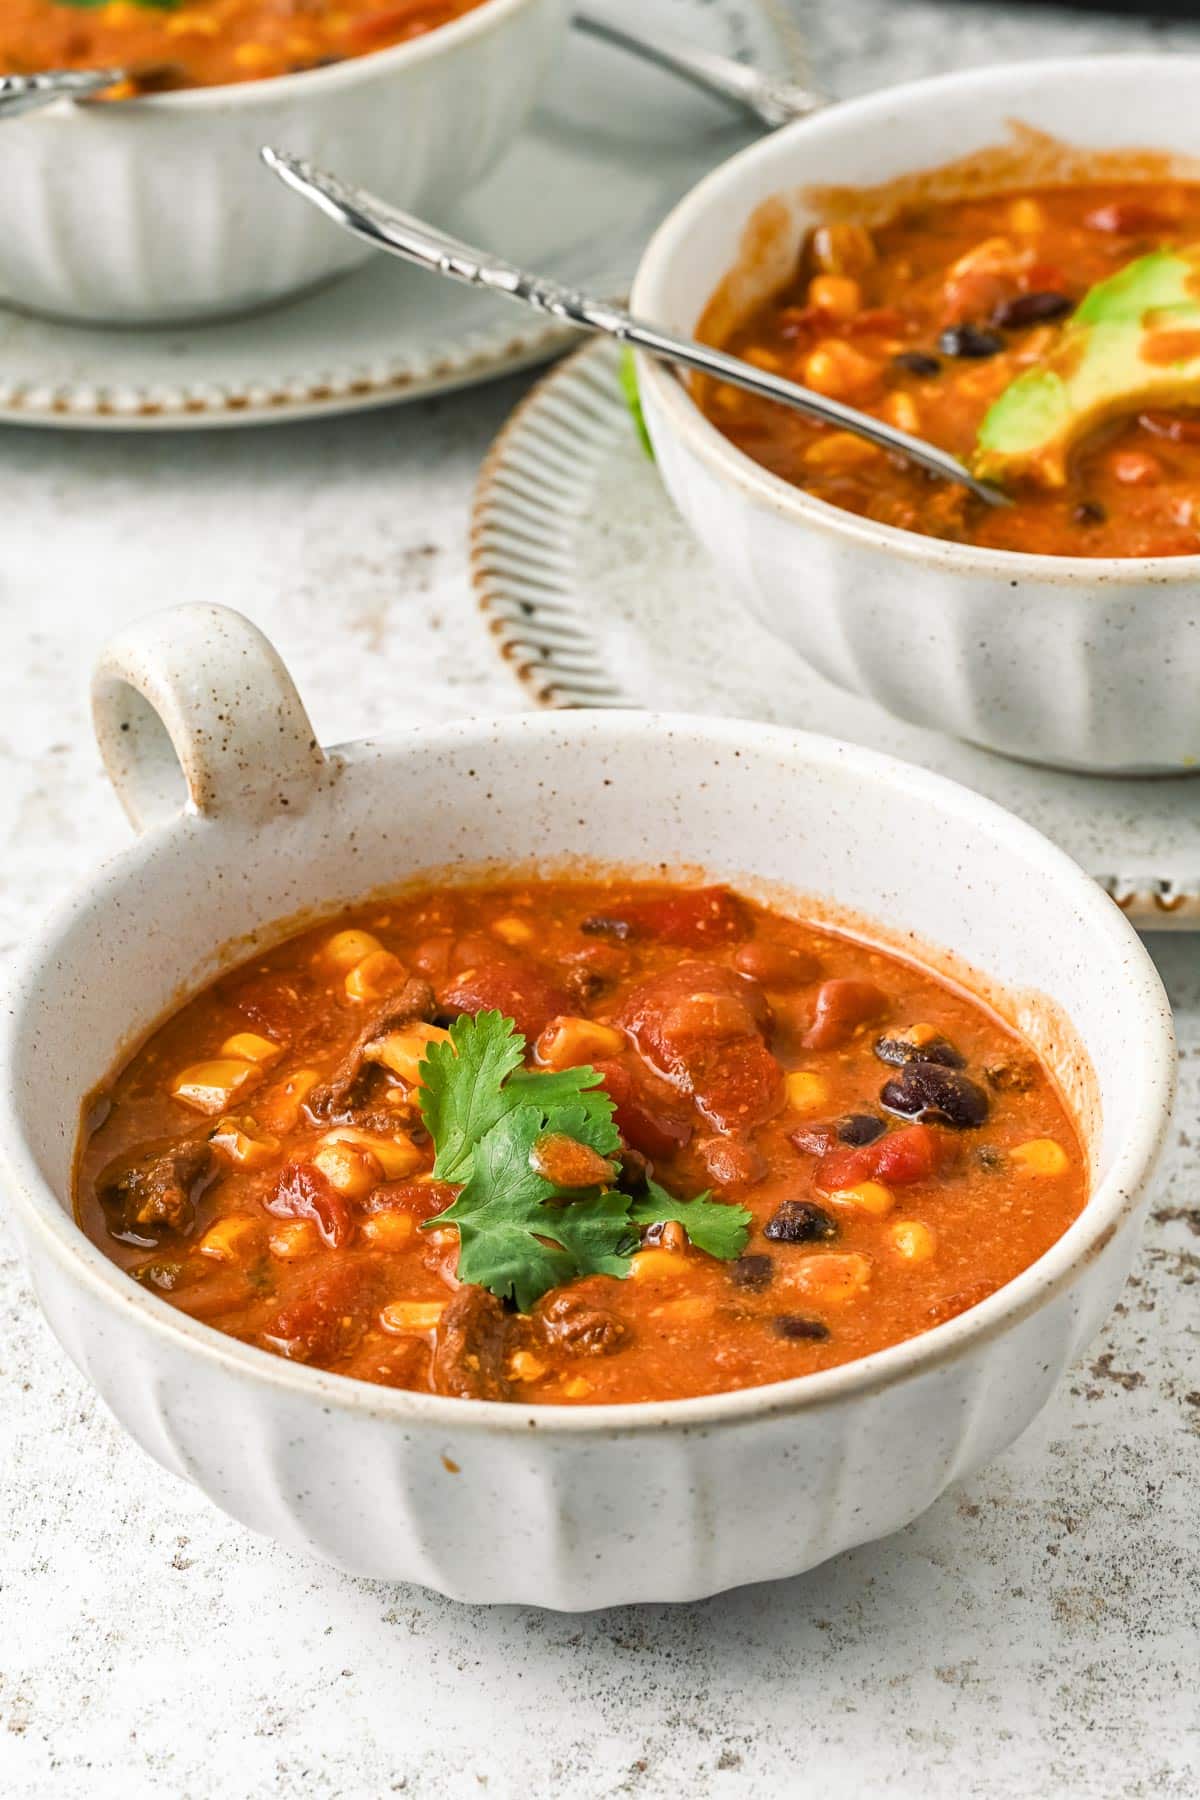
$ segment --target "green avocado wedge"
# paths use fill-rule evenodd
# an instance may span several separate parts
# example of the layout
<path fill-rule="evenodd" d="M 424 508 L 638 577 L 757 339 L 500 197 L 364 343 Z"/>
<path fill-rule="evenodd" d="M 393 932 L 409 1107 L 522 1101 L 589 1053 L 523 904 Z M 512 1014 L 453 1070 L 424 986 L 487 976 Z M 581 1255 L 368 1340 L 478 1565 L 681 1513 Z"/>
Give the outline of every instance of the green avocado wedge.
<path fill-rule="evenodd" d="M 1065 484 L 1069 454 L 1080 439 L 1103 421 L 1149 406 L 1200 404 L 1200 246 L 1145 254 L 1089 290 L 1046 358 L 1017 377 L 992 404 L 980 427 L 971 464 L 973 474 L 1007 488 L 1022 479 L 1050 489 Z"/>

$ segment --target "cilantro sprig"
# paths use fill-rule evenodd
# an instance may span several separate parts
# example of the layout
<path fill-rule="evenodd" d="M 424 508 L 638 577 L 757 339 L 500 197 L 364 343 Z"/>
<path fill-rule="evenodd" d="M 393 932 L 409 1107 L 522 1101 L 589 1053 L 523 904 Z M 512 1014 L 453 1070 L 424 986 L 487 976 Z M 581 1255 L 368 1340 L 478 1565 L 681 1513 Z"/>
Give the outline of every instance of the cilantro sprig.
<path fill-rule="evenodd" d="M 525 1041 L 511 1020 L 492 1010 L 456 1020 L 446 1041 L 431 1043 L 420 1067 L 419 1105 L 436 1149 L 435 1177 L 463 1185 L 453 1204 L 427 1225 L 453 1224 L 459 1231 L 458 1279 L 483 1286 L 527 1312 L 546 1291 L 586 1274 L 628 1275 L 643 1225 L 678 1220 L 695 1246 L 724 1261 L 739 1256 L 747 1240 L 750 1214 L 705 1193 L 689 1201 L 676 1200 L 653 1180 L 636 1200 L 605 1185 L 564 1189 L 540 1171 L 536 1152 L 540 1139 L 566 1136 L 609 1158 L 622 1147 L 612 1101 L 603 1088 L 601 1073 L 588 1066 L 546 1073 L 524 1069 Z"/>

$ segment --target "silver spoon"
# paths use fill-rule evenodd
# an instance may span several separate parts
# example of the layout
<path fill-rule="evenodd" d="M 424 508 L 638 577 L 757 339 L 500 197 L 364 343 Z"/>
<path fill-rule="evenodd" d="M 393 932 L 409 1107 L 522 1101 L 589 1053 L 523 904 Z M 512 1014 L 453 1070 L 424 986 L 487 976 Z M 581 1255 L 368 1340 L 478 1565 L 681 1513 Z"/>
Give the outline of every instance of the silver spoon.
<path fill-rule="evenodd" d="M 703 90 L 738 105 L 768 127 L 775 128 L 806 116 L 829 103 L 823 96 L 739 62 L 730 57 L 649 32 L 627 29 L 582 6 L 574 7 L 571 24 L 589 36 L 635 54 L 679 76 Z"/>
<path fill-rule="evenodd" d="M 729 354 L 639 320 L 620 307 L 519 268 L 484 251 L 473 248 L 400 211 L 368 193 L 312 168 L 308 163 L 264 145 L 259 154 L 275 175 L 347 231 L 378 248 L 445 277 L 492 291 L 578 328 L 606 335 L 663 360 L 692 369 L 785 404 L 812 418 L 840 427 L 888 451 L 901 454 L 936 475 L 957 482 L 992 505 L 1008 504 L 1005 495 L 989 484 L 978 480 L 953 456 L 870 415 L 763 370 Z"/>

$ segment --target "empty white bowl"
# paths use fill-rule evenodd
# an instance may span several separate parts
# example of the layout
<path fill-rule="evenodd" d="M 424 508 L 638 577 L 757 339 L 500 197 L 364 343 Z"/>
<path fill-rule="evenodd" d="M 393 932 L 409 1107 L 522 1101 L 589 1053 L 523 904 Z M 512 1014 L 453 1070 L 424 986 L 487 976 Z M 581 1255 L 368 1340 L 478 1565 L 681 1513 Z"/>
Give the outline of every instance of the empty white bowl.
<path fill-rule="evenodd" d="M 789 1575 L 902 1525 L 1026 1427 L 1105 1316 L 1125 1277 L 1169 1117 L 1175 1064 L 1169 1007 L 1151 961 L 1121 913 L 1079 869 L 1028 826 L 960 787 L 891 759 L 822 738 L 717 719 L 574 711 L 415 729 L 322 752 L 280 659 L 245 619 L 216 607 L 189 607 L 147 618 L 109 648 L 96 675 L 97 726 L 109 771 L 142 834 L 57 910 L 29 948 L 0 1019 L 0 1157 L 12 1221 L 45 1314 L 67 1351 L 145 1450 L 249 1526 L 357 1573 L 424 1584 L 456 1598 L 576 1608 L 699 1597 L 736 1584 Z M 528 1407 L 384 1389 L 286 1361 L 200 1325 L 133 1281 L 84 1236 L 72 1217 L 72 1171 L 82 1100 L 188 990 L 281 933 L 280 919 L 325 912 L 387 885 L 515 865 L 554 868 L 583 856 L 597 864 L 690 866 L 821 919 L 875 921 L 874 936 L 961 976 L 967 966 L 1054 1066 L 1075 1106 L 1092 1167 L 1091 1197 L 1082 1215 L 1043 1258 L 976 1308 L 921 1336 L 824 1374 L 712 1397 L 646 1405 Z"/>

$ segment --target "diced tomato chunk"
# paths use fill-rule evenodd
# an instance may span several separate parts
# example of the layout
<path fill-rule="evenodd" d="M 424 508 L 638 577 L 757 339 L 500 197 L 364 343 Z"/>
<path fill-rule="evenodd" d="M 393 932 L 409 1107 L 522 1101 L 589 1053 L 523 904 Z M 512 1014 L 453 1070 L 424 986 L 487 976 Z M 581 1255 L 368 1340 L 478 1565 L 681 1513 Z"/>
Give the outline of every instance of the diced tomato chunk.
<path fill-rule="evenodd" d="M 652 1069 L 682 1093 L 692 1096 L 704 1117 L 719 1130 L 748 1129 L 772 1116 L 783 1104 L 783 1071 L 763 1040 L 762 1030 L 769 1014 L 758 986 L 723 965 L 696 962 L 680 964 L 645 982 L 628 997 L 617 1019 Z"/>
<path fill-rule="evenodd" d="M 573 1011 L 568 995 L 529 962 L 498 956 L 492 951 L 476 962 L 464 960 L 476 946 L 458 946 L 458 972 L 437 987 L 438 1006 L 448 1014 L 474 1013 L 493 1009 L 514 1020 L 517 1029 L 532 1043 L 554 1016 Z"/>
<path fill-rule="evenodd" d="M 918 1124 L 891 1132 L 869 1145 L 835 1152 L 822 1158 L 816 1172 L 816 1184 L 823 1192 L 830 1192 L 869 1180 L 878 1180 L 889 1186 L 903 1186 L 929 1178 L 944 1163 L 947 1147 L 946 1140 L 930 1126 Z"/>
<path fill-rule="evenodd" d="M 330 1261 L 328 1265 L 318 1267 L 308 1280 L 305 1290 L 286 1301 L 261 1332 L 271 1347 L 296 1360 L 327 1363 L 349 1350 L 359 1340 L 382 1293 L 383 1271 L 366 1260 Z"/>
<path fill-rule="evenodd" d="M 615 1123 L 626 1143 L 653 1161 L 670 1156 L 688 1143 L 693 1133 L 693 1120 L 666 1086 L 626 1062 L 600 1059 L 592 1065 L 603 1075 L 603 1083 L 615 1106 Z"/>
<path fill-rule="evenodd" d="M 836 978 L 823 982 L 817 993 L 813 1022 L 803 1040 L 804 1048 L 819 1050 L 836 1047 L 846 1042 L 858 1025 L 881 1016 L 887 1007 L 887 996 L 872 983 L 854 979 Z"/>
<path fill-rule="evenodd" d="M 280 1173 L 273 1190 L 264 1200 L 265 1209 L 274 1216 L 310 1219 L 315 1222 L 324 1242 L 331 1248 L 339 1248 L 348 1243 L 353 1235 L 354 1225 L 346 1200 L 334 1188 L 318 1168 L 306 1161 L 287 1164 Z"/>
<path fill-rule="evenodd" d="M 702 949 L 713 944 L 737 941 L 746 936 L 749 928 L 745 910 L 737 897 L 724 887 L 714 887 L 690 890 L 622 906 L 612 914 L 599 914 L 584 923 L 584 930 L 601 935 L 610 932 L 615 936 L 643 938 L 687 948 Z"/>

